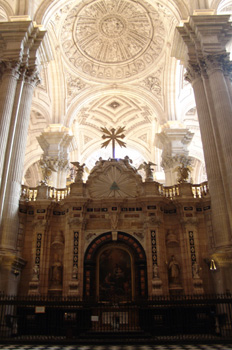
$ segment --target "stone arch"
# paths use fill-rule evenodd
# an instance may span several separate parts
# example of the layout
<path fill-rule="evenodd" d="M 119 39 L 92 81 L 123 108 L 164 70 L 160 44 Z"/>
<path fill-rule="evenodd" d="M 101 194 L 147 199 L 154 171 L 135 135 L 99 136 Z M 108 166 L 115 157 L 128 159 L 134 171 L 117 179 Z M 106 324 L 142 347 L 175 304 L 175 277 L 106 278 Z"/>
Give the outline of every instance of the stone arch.
<path fill-rule="evenodd" d="M 105 249 L 118 249 L 127 252 L 131 257 L 131 269 L 133 276 L 133 280 L 132 291 L 130 300 L 133 300 L 147 297 L 147 265 L 145 252 L 139 241 L 132 236 L 124 232 L 118 231 L 120 232 L 107 232 L 99 236 L 91 242 L 86 251 L 84 259 L 84 298 L 99 300 L 98 286 L 100 281 L 97 281 L 98 273 L 97 269 L 99 269 L 98 260 L 101 252 Z M 112 293 L 112 300 L 116 299 L 114 293 Z M 100 301 L 103 301 L 100 297 Z"/>

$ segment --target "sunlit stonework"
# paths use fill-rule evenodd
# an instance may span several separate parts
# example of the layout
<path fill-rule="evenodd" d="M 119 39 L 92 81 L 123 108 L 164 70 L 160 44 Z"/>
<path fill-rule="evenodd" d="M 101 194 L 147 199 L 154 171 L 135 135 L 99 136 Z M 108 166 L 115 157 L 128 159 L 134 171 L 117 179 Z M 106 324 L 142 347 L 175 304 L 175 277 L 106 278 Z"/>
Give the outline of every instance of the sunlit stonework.
<path fill-rule="evenodd" d="M 98 161 L 99 164 L 93 169 L 90 175 L 88 180 L 89 188 L 89 194 L 91 198 L 107 198 L 111 197 L 116 198 L 135 197 L 138 193 L 138 183 L 141 183 L 141 178 L 135 174 L 133 168 L 127 165 L 126 161 L 124 160 L 117 161 L 112 159 L 111 161 Z M 99 169 L 103 173 L 99 174 Z"/>
<path fill-rule="evenodd" d="M 101 0 L 93 4 L 91 3 L 83 8 L 78 14 L 76 22 L 75 34 L 75 39 L 78 46 L 82 53 L 97 61 L 104 63 L 123 62 L 131 59 L 142 53 L 147 47 L 150 42 L 153 33 L 150 18 L 146 10 L 141 5 L 128 2 L 117 1 L 109 3 Z"/>
<path fill-rule="evenodd" d="M 115 80 L 133 77 L 151 66 L 161 54 L 165 38 L 165 33 L 164 26 L 161 20 L 158 12 L 149 10 L 149 5 L 145 3 L 147 8 L 139 2 L 115 0 L 113 1 L 99 0 L 82 5 L 74 7 L 68 14 L 64 22 L 61 34 L 62 45 L 64 53 L 68 59 L 78 70 L 82 74 L 101 79 Z"/>

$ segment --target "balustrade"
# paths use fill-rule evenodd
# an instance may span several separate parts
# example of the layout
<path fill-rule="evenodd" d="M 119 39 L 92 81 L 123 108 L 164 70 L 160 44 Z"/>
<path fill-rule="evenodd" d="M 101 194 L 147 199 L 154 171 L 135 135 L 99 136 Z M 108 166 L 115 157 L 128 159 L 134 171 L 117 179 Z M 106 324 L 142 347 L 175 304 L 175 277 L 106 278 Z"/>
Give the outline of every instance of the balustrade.
<path fill-rule="evenodd" d="M 160 196 L 162 196 L 171 199 L 178 197 L 180 197 L 180 190 L 181 184 L 176 185 L 172 186 L 164 186 L 160 183 L 158 188 Z M 49 197 L 46 199 L 50 199 L 55 201 L 58 202 L 64 199 L 69 196 L 70 192 L 70 187 L 68 186 L 69 187 L 58 189 L 53 187 L 49 187 Z M 191 185 L 192 189 L 192 198 L 202 198 L 208 195 L 209 193 L 208 182 L 204 182 L 200 184 L 193 184 Z M 37 199 L 38 187 L 34 188 L 30 188 L 24 185 L 22 185 L 21 198 L 21 200 L 30 201 L 36 201 Z"/>

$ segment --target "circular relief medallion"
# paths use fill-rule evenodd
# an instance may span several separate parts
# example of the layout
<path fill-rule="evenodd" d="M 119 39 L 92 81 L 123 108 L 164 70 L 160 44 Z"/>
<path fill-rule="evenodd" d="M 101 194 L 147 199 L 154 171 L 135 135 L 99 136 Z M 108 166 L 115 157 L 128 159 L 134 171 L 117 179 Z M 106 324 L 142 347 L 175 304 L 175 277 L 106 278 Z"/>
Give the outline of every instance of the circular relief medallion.
<path fill-rule="evenodd" d="M 123 19 L 118 16 L 114 15 L 110 15 L 105 18 L 104 17 L 100 24 L 100 28 L 102 33 L 107 37 L 112 39 L 113 38 L 118 38 L 124 33 L 125 25 Z"/>
<path fill-rule="evenodd" d="M 158 58 L 164 46 L 165 36 L 165 31 L 163 23 L 158 12 L 149 5 L 141 1 L 123 0 L 97 0 L 82 2 L 70 10 L 64 21 L 61 32 L 62 49 L 68 60 L 85 76 L 91 76 L 92 79 L 101 80 L 114 80 L 129 78 L 139 74 L 148 67 L 153 65 Z"/>
<path fill-rule="evenodd" d="M 74 35 L 75 41 L 77 46 L 82 53 L 97 61 L 106 63 L 121 62 L 127 61 L 142 53 L 147 47 L 151 39 L 153 32 L 151 21 L 149 16 L 144 7 L 137 2 L 127 1 L 107 1 L 100 0 L 89 3 L 82 8 L 77 15 L 75 26 Z"/>

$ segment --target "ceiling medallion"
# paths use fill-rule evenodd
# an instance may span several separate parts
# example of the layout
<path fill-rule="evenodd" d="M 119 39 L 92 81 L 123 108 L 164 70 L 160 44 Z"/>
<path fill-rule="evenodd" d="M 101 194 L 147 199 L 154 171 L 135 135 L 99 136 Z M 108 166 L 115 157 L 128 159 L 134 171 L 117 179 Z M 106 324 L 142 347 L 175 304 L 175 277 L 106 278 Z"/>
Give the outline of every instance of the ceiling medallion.
<path fill-rule="evenodd" d="M 62 49 L 64 54 L 71 64 L 75 66 L 79 74 L 90 76 L 97 81 L 127 79 L 141 73 L 149 67 L 153 66 L 154 62 L 158 59 L 163 49 L 165 40 L 165 32 L 164 25 L 158 12 L 150 5 L 143 1 L 121 0 L 97 0 L 82 2 L 70 10 L 63 24 L 60 36 L 62 43 Z"/>
<path fill-rule="evenodd" d="M 100 29 L 101 31 L 106 37 L 111 39 L 116 38 L 118 39 L 124 32 L 125 26 L 124 20 L 118 16 L 116 15 L 109 15 L 105 17 L 104 17 L 101 22 L 100 25 Z"/>
<path fill-rule="evenodd" d="M 121 104 L 116 101 L 112 101 L 108 106 L 112 108 L 113 109 L 117 109 L 120 105 Z"/>
<path fill-rule="evenodd" d="M 75 27 L 74 35 L 77 46 L 84 54 L 97 61 L 105 63 L 124 62 L 132 59 L 145 50 L 149 44 L 153 34 L 153 29 L 149 15 L 143 6 L 138 3 L 135 4 L 131 1 L 114 1 L 116 6 L 108 6 L 112 1 L 108 2 L 101 0 L 95 0 L 82 8 L 77 16 Z"/>

